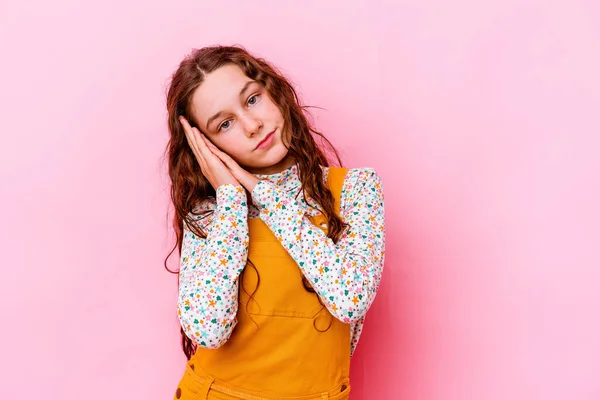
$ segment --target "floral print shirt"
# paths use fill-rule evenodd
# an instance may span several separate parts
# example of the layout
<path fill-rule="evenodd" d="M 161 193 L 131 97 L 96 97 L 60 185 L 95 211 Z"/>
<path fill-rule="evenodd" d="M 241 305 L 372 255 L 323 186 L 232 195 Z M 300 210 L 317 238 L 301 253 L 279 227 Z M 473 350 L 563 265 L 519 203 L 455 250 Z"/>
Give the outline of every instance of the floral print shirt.
<path fill-rule="evenodd" d="M 359 340 L 366 313 L 373 301 L 380 283 L 383 268 L 385 240 L 383 190 L 380 176 L 371 168 L 350 169 L 345 178 L 341 193 L 340 216 L 350 227 L 335 244 L 322 230 L 315 227 L 308 217 L 320 214 L 315 202 L 302 196 L 298 167 L 295 165 L 279 173 L 271 175 L 255 175 L 260 179 L 252 193 L 252 204 L 248 204 L 243 186 L 223 185 L 218 188 L 215 198 L 208 198 L 195 212 L 210 211 L 194 216 L 194 221 L 207 235 L 206 239 L 198 237 L 185 224 L 181 256 L 179 279 L 178 315 L 185 334 L 201 347 L 216 348 L 227 342 L 235 326 L 238 307 L 238 277 L 246 265 L 249 243 L 248 218 L 260 218 L 267 225 L 297 264 L 331 314 L 340 320 L 351 325 L 351 352 L 353 353 Z M 329 168 L 323 167 L 325 182 Z"/>

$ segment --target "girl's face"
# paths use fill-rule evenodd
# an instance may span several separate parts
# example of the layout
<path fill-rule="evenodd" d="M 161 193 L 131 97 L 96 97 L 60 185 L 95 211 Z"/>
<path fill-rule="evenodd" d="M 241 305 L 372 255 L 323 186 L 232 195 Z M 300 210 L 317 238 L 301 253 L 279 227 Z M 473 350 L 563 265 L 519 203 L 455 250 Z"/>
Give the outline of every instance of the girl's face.
<path fill-rule="evenodd" d="M 269 96 L 265 88 L 255 81 L 247 77 L 237 65 L 230 64 L 221 67 L 206 75 L 202 84 L 197 88 L 192 97 L 191 111 L 200 131 L 214 144 L 251 173 L 260 174 L 270 174 L 280 172 L 294 163 L 287 157 L 288 151 L 283 141 L 284 119 L 279 109 Z"/>

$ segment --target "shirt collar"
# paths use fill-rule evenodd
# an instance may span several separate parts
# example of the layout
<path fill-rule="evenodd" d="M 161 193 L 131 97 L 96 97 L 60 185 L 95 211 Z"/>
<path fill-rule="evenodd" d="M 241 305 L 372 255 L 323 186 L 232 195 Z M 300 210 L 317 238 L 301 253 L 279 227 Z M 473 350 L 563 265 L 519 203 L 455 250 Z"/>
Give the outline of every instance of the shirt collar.
<path fill-rule="evenodd" d="M 273 183 L 284 191 L 288 191 L 296 189 L 300 186 L 300 180 L 298 172 L 298 167 L 296 164 L 278 173 L 272 174 L 255 174 L 256 178 L 267 180 Z"/>

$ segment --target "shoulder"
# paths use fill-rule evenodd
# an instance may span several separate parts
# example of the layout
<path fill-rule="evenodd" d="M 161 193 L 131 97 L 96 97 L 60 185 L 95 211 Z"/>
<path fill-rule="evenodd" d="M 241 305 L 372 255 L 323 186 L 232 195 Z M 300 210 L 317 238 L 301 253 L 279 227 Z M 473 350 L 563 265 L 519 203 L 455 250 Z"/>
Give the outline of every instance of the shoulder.
<path fill-rule="evenodd" d="M 342 188 L 341 197 L 341 209 L 348 212 L 361 204 L 369 204 L 370 209 L 378 208 L 383 206 L 383 186 L 380 174 L 374 168 L 366 167 L 361 168 L 352 168 L 347 171 Z"/>
<path fill-rule="evenodd" d="M 348 168 L 344 180 L 344 185 L 343 190 L 346 191 L 360 189 L 366 186 L 375 186 L 382 187 L 382 182 L 381 177 L 375 169 L 370 167 L 362 167 L 358 168 Z M 324 167 L 324 177 L 328 176 L 331 169 L 340 167 Z"/>
<path fill-rule="evenodd" d="M 346 174 L 346 179 L 351 178 L 349 179 L 368 180 L 381 180 L 380 176 L 374 168 L 368 167 L 363 167 L 361 168 L 356 168 L 348 169 L 347 176 Z"/>

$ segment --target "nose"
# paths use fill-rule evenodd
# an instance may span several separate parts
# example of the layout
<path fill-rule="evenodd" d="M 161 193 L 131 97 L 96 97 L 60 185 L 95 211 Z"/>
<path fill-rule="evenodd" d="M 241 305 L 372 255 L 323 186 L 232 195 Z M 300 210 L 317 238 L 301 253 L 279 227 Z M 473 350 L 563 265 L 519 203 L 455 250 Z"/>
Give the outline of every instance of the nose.
<path fill-rule="evenodd" d="M 262 120 L 257 116 L 253 115 L 249 113 L 245 113 L 242 118 L 244 129 L 248 137 L 252 137 L 259 132 L 263 125 Z"/>

